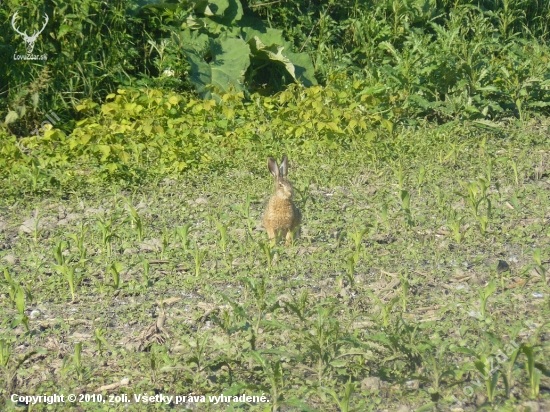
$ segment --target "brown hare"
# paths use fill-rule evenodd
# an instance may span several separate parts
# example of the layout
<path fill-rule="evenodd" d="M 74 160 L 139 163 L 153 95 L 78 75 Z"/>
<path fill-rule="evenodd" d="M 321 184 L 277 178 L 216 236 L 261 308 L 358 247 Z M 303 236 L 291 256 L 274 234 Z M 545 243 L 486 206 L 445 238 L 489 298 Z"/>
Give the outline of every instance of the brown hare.
<path fill-rule="evenodd" d="M 286 239 L 286 246 L 290 245 L 293 236 L 299 234 L 299 227 L 301 223 L 301 214 L 297 207 L 292 203 L 293 189 L 291 183 L 287 180 L 288 166 L 288 160 L 286 155 L 282 157 L 282 162 L 279 168 L 275 159 L 268 157 L 268 168 L 274 178 L 274 192 L 269 201 L 266 208 L 263 220 L 263 224 L 267 232 L 269 239 L 276 242 L 284 235 Z"/>

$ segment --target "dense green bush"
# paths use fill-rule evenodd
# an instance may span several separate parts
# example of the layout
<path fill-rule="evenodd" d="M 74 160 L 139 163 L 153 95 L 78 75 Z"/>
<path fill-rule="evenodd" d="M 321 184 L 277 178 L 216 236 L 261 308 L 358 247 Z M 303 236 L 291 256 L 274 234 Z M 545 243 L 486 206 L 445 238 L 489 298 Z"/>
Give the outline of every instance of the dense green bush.
<path fill-rule="evenodd" d="M 284 25 L 298 48 L 309 49 L 313 56 L 318 77 L 323 78 L 336 71 L 342 71 L 371 87 L 385 87 L 394 105 L 399 106 L 400 119 L 409 122 L 414 118 L 427 116 L 438 121 L 514 116 L 522 119 L 526 109 L 546 113 L 550 98 L 548 91 L 550 84 L 550 51 L 545 42 L 548 38 L 549 2 L 524 1 L 438 2 L 426 0 L 412 1 L 387 0 L 376 2 L 369 1 L 317 2 L 286 2 L 281 7 L 271 6 L 254 8 L 275 25 Z"/>
<path fill-rule="evenodd" d="M 271 91 L 280 90 L 282 86 L 294 82 L 299 82 L 307 86 L 317 85 L 311 60 L 306 53 L 293 53 L 291 44 L 283 38 L 282 31 L 265 27 L 261 20 L 244 16 L 242 6 L 239 0 L 211 0 L 207 7 L 199 2 L 188 16 L 186 22 L 181 25 L 182 30 L 172 32 L 176 44 L 191 66 L 189 77 L 190 81 L 202 97 L 211 98 L 213 88 L 223 93 L 231 92 L 250 91 L 258 85 L 264 83 Z"/>
<path fill-rule="evenodd" d="M 550 2 L 546 0 L 439 0 L 343 0 L 336 2 L 332 0 L 323 0 L 317 1 L 301 0 L 281 2 L 265 2 L 261 0 L 249 0 L 249 6 L 273 26 L 284 28 L 285 32 L 298 47 L 315 51 L 318 58 L 322 58 L 324 52 L 339 49 L 345 52 L 352 52 L 365 41 L 375 44 L 384 40 L 402 44 L 409 31 L 417 29 L 428 29 L 431 22 L 443 25 L 448 15 L 457 10 L 464 9 L 476 9 L 484 12 L 492 26 L 496 28 L 501 36 L 506 39 L 519 35 L 523 37 L 533 36 L 544 42 L 548 40 L 550 33 Z M 324 63 L 330 63 L 327 58 Z"/>
<path fill-rule="evenodd" d="M 312 55 L 317 78 L 326 83 L 332 73 L 343 73 L 351 81 L 339 83 L 345 88 L 353 81 L 360 82 L 365 90 L 374 90 L 385 95 L 380 111 L 390 110 L 394 122 L 414 123 L 419 116 L 440 122 L 464 119 L 494 119 L 511 116 L 523 119 L 526 112 L 547 113 L 549 101 L 550 53 L 545 41 L 548 36 L 548 2 L 435 2 L 427 0 L 409 2 L 393 1 L 372 2 L 356 1 L 287 2 L 274 4 L 229 2 L 200 2 L 151 0 L 140 2 L 125 0 L 105 3 L 87 0 L 78 4 L 30 1 L 24 8 L 17 1 L 9 1 L 0 12 L 0 79 L 0 117 L 6 121 L 0 128 L 20 136 L 27 135 L 43 121 L 46 113 L 52 110 L 64 120 L 57 126 L 69 134 L 82 115 L 74 109 L 84 99 L 101 100 L 121 86 L 142 86 L 180 91 L 197 88 L 203 97 L 210 97 L 209 82 L 222 91 L 241 90 L 240 81 L 246 82 L 249 91 L 260 90 L 267 95 L 292 80 L 292 69 L 300 59 L 307 85 L 316 84 L 307 60 L 288 51 L 291 47 L 274 27 L 293 40 L 296 52 L 307 51 Z M 29 33 L 40 27 L 43 13 L 48 13 L 50 21 L 36 44 L 35 53 L 48 55 L 47 62 L 14 60 L 12 55 L 23 50 L 24 43 L 11 27 L 11 18 L 16 10 Z M 244 51 L 240 63 L 218 75 L 228 57 L 240 55 L 237 50 Z M 263 16 L 264 22 L 257 19 L 253 15 Z"/>
<path fill-rule="evenodd" d="M 114 86 L 143 70 L 140 60 L 144 53 L 139 49 L 140 39 L 135 37 L 140 28 L 140 22 L 126 13 L 130 2 L 123 0 L 100 2 L 96 0 L 46 2 L 32 0 L 22 5 L 17 1 L 5 1 L 0 11 L 0 82 L 1 86 L 0 112 L 3 121 L 11 111 L 9 130 L 19 135 L 27 135 L 44 120 L 45 113 L 53 109 L 63 120 L 60 125 L 65 125 L 69 131 L 74 122 L 74 108 L 80 100 L 87 98 L 97 98 L 108 93 Z M 36 42 L 33 54 L 46 54 L 48 59 L 44 61 L 14 60 L 14 54 L 24 54 L 24 44 L 20 36 L 11 27 L 12 16 L 16 11 L 20 17 L 18 22 L 23 30 L 31 33 L 41 27 L 45 12 L 49 17 L 49 22 Z"/>
<path fill-rule="evenodd" d="M 27 135 L 43 121 L 46 113 L 52 110 L 64 119 L 63 128 L 70 133 L 79 117 L 74 108 L 84 99 L 100 100 L 121 85 L 136 85 L 184 90 L 194 86 L 207 98 L 206 86 L 211 83 L 222 90 L 240 89 L 241 79 L 253 84 L 275 79 L 274 71 L 262 72 L 269 64 L 279 66 L 279 77 L 285 77 L 280 69 L 288 74 L 286 81 L 277 83 L 279 89 L 285 82 L 302 81 L 308 86 L 316 83 L 308 54 L 292 53 L 290 44 L 284 40 L 280 31 L 265 28 L 260 20 L 244 15 L 241 4 L 238 0 L 227 1 L 213 0 L 207 7 L 205 2 L 171 2 L 153 1 L 137 2 L 122 0 L 107 3 L 94 0 L 87 0 L 77 4 L 73 2 L 45 3 L 32 2 L 23 9 L 17 1 L 8 1 L 7 7 L 0 10 L 1 43 L 0 56 L 0 81 L 4 86 L 0 93 L 0 114 L 5 122 L 4 127 L 18 135 Z M 36 43 L 35 54 L 46 54 L 48 59 L 44 61 L 14 60 L 13 54 L 23 53 L 23 40 L 11 27 L 11 18 L 18 11 L 20 24 L 28 24 L 27 31 L 31 33 L 42 24 L 45 12 L 50 18 L 48 24 Z M 234 56 L 240 56 L 239 60 L 232 60 Z M 190 35 L 189 29 L 193 30 L 194 37 Z"/>
<path fill-rule="evenodd" d="M 107 102 L 100 106 L 90 100 L 85 101 L 76 108 L 87 117 L 77 122 L 72 133 L 67 134 L 57 128 L 46 131 L 44 135 L 20 138 L 13 136 L 0 139 L 0 177 L 13 192 L 28 191 L 94 184 L 104 181 L 123 180 L 128 183 L 138 183 L 147 177 L 175 174 L 190 168 L 219 170 L 231 164 L 231 158 L 237 153 L 252 151 L 263 156 L 276 146 L 315 155 L 320 150 L 348 146 L 353 140 L 360 140 L 367 144 L 377 136 L 371 129 L 378 123 L 391 132 L 393 124 L 378 113 L 376 91 L 353 89 L 346 92 L 330 87 L 317 86 L 309 88 L 297 85 L 273 97 L 252 95 L 250 101 L 244 100 L 242 94 L 224 94 L 218 104 L 215 100 L 200 100 L 191 93 L 177 94 L 151 89 L 126 89 L 107 96 Z"/>

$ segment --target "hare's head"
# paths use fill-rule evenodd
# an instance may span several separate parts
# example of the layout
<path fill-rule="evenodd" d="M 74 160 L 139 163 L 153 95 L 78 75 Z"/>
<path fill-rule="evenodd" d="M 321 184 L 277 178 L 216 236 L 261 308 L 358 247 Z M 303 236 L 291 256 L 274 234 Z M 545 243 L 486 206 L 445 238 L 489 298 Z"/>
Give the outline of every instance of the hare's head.
<path fill-rule="evenodd" d="M 290 199 L 293 195 L 293 189 L 291 183 L 287 180 L 288 166 L 288 160 L 286 155 L 284 155 L 280 167 L 277 164 L 276 160 L 271 157 L 268 157 L 268 168 L 274 178 L 275 196 L 281 197 L 286 199 Z"/>

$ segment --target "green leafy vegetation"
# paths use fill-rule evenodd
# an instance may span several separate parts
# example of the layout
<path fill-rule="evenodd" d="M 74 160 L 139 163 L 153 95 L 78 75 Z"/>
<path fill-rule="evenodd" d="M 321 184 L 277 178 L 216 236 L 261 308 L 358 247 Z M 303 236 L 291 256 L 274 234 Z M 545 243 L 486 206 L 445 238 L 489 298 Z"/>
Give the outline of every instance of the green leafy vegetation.
<path fill-rule="evenodd" d="M 89 410 L 412 411 L 507 411 L 550 410 L 550 288 L 547 277 L 549 258 L 550 95 L 549 3 L 545 1 L 318 1 L 272 2 L 228 0 L 194 1 L 177 0 L 49 2 L 7 0 L 0 11 L 0 313 L 0 410 L 19 410 L 10 395 L 78 394 L 89 401 L 33 405 L 31 410 Z M 273 186 L 265 158 L 288 154 L 296 203 L 303 217 L 301 232 L 288 247 L 269 241 L 259 222 Z M 45 12 L 50 18 L 32 53 L 48 55 L 48 60 L 14 60 L 27 46 L 10 25 L 16 11 L 21 29 L 30 34 L 41 28 Z M 176 404 L 136 404 L 136 397 L 148 393 L 188 397 Z M 217 402 L 208 398 L 246 394 L 270 400 Z M 110 395 L 127 396 L 130 403 L 109 403 Z M 53 112 L 58 122 L 47 126 Z"/>
<path fill-rule="evenodd" d="M 153 389 L 167 394 L 266 394 L 270 400 L 269 409 L 348 410 L 396 409 L 401 406 L 473 410 L 483 403 L 486 409 L 515 410 L 530 401 L 547 406 L 549 287 L 543 273 L 550 248 L 546 212 L 549 206 L 544 190 L 549 149 L 544 128 L 503 128 L 506 139 L 473 126 L 430 127 L 375 138 L 367 150 L 351 139 L 349 149 L 328 150 L 309 157 L 298 147 L 290 156 L 294 185 L 301 188 L 296 200 L 304 215 L 303 234 L 289 247 L 270 245 L 264 231 L 255 229 L 272 186 L 262 152 L 253 150 L 234 158 L 229 169 L 182 170 L 177 180 L 163 177 L 133 188 L 113 182 L 63 194 L 53 192 L 44 197 L 30 192 L 15 203 L 4 200 L 0 214 L 3 273 L 0 334 L 4 347 L 4 374 L 18 393 L 42 393 L 53 391 L 139 394 Z M 494 157 L 507 157 L 517 163 L 519 186 L 507 160 L 494 164 L 489 189 L 476 192 L 475 203 L 490 196 L 492 212 L 483 231 L 472 206 L 466 182 L 478 182 Z M 266 404 L 232 404 L 235 409 L 265 410 Z M 460 242 L 449 226 L 449 215 L 460 224 Z M 497 261 L 508 261 L 509 268 L 494 275 Z M 462 147 L 455 158 L 447 155 L 459 141 Z M 372 160 L 366 163 L 364 150 L 372 151 Z M 41 376 L 47 364 L 55 371 Z M 424 171 L 423 181 L 417 178 L 421 165 Z M 101 389 L 115 383 L 115 390 Z"/>
<path fill-rule="evenodd" d="M 202 97 L 212 98 L 211 89 L 223 92 L 239 92 L 245 90 L 242 83 L 253 84 L 260 78 L 269 78 L 269 87 L 276 89 L 289 82 L 288 78 L 308 86 L 317 84 L 310 57 L 305 53 L 293 53 L 291 44 L 284 40 L 281 30 L 266 28 L 261 20 L 250 17 L 242 22 L 243 14 L 242 6 L 239 0 L 231 2 L 220 0 L 206 4 L 202 2 L 196 4 L 196 11 L 203 15 L 199 18 L 188 16 L 184 31 L 174 32 L 172 37 L 183 52 L 191 66 L 190 81 Z"/>

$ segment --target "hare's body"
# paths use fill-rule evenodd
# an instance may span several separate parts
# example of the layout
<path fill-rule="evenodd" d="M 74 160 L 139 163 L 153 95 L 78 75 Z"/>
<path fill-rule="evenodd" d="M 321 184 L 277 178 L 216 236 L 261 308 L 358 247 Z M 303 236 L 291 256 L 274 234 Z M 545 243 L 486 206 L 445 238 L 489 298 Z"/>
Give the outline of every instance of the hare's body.
<path fill-rule="evenodd" d="M 263 220 L 263 224 L 266 229 L 269 239 L 277 241 L 280 237 L 285 236 L 287 245 L 289 245 L 293 236 L 299 234 L 299 227 L 301 223 L 301 214 L 292 201 L 293 191 L 291 183 L 287 180 L 288 164 L 287 156 L 283 156 L 280 170 L 274 158 L 268 158 L 268 167 L 274 178 L 274 192 L 267 205 Z"/>
<path fill-rule="evenodd" d="M 273 239 L 284 235 L 288 244 L 292 232 L 297 231 L 301 222 L 301 216 L 300 212 L 290 200 L 275 195 L 271 197 L 267 206 L 263 222 L 268 234 L 269 239 Z"/>

